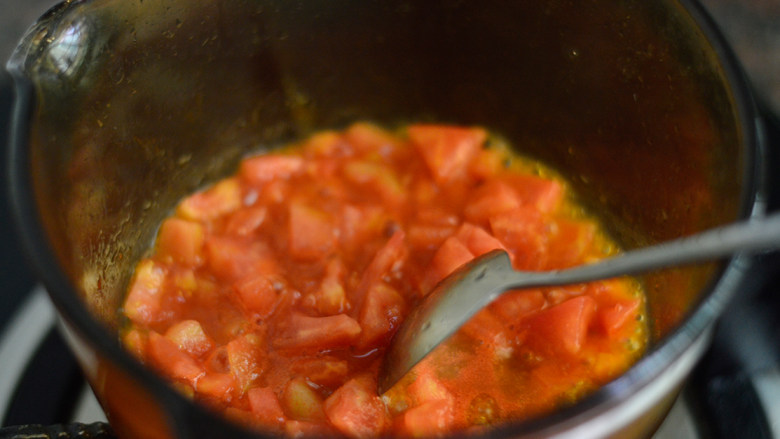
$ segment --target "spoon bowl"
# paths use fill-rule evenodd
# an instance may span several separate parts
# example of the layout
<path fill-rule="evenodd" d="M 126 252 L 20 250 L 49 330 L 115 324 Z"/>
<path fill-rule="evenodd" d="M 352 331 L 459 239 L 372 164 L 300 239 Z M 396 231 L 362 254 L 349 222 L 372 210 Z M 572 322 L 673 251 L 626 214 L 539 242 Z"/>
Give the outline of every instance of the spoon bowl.
<path fill-rule="evenodd" d="M 766 217 L 733 224 L 675 240 L 623 253 L 615 257 L 568 269 L 536 272 L 518 271 L 513 268 L 508 254 L 502 250 L 493 250 L 465 264 L 438 284 L 410 314 L 400 326 L 387 351 L 378 382 L 380 395 L 388 390 L 436 347 L 455 332 L 475 314 L 505 292 L 520 289 L 569 285 L 640 273 L 668 267 L 714 260 L 741 252 L 758 252 L 780 247 L 780 213 Z"/>

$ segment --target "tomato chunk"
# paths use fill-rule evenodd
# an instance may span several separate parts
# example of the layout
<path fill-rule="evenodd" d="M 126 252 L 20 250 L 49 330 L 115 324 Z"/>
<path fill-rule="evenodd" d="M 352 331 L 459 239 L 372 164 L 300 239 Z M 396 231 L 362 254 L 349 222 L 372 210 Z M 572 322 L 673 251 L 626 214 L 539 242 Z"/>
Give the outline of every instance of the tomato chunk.
<path fill-rule="evenodd" d="M 137 265 L 134 278 L 124 304 L 124 314 L 133 321 L 142 324 L 149 324 L 161 319 L 162 297 L 162 289 L 166 276 L 166 271 L 151 260 L 144 260 Z"/>
<path fill-rule="evenodd" d="M 157 245 L 158 253 L 162 259 L 188 266 L 198 266 L 202 264 L 203 258 L 204 231 L 201 224 L 177 218 L 170 218 L 163 222 L 158 234 Z"/>
<path fill-rule="evenodd" d="M 352 379 L 335 391 L 324 403 L 324 411 L 329 421 L 340 431 L 348 436 L 361 438 L 379 436 L 389 424 L 389 417 L 384 404 L 381 399 L 376 393 L 376 382 L 368 376 L 362 376 Z"/>
<path fill-rule="evenodd" d="M 336 228 L 330 218 L 323 212 L 315 208 L 297 202 L 291 204 L 289 210 L 289 251 L 292 256 L 301 259 L 318 259 L 327 256 L 334 250 L 337 240 Z"/>
<path fill-rule="evenodd" d="M 324 349 L 347 345 L 356 340 L 361 332 L 360 324 L 354 319 L 344 314 L 322 317 L 311 317 L 298 313 L 293 313 L 289 319 L 287 329 L 274 340 L 275 346 L 289 348 L 311 348 Z"/>
<path fill-rule="evenodd" d="M 242 205 L 241 194 L 241 188 L 236 178 L 230 178 L 221 181 L 209 188 L 187 198 L 178 206 L 176 211 L 179 216 L 185 219 L 196 221 L 213 219 L 230 212 L 237 210 Z"/>
<path fill-rule="evenodd" d="M 265 425 L 280 426 L 285 422 L 285 416 L 278 398 L 271 388 L 267 387 L 256 387 L 248 390 L 247 395 L 252 413 Z"/>
<path fill-rule="evenodd" d="M 602 327 L 607 334 L 612 335 L 618 333 L 623 326 L 632 318 L 638 315 L 638 310 L 641 304 L 640 298 L 617 301 L 606 306 L 600 306 L 598 317 Z"/>
<path fill-rule="evenodd" d="M 302 171 L 304 164 L 302 157 L 291 155 L 268 154 L 253 157 L 243 160 L 240 166 L 239 173 L 242 179 L 250 184 L 259 185 L 278 179 L 287 179 Z"/>
<path fill-rule="evenodd" d="M 506 247 L 496 238 L 490 234 L 484 229 L 471 223 L 465 222 L 461 226 L 457 232 L 457 237 L 468 249 L 474 256 L 480 256 L 494 250 L 498 249 L 508 251 Z"/>
<path fill-rule="evenodd" d="M 555 349 L 572 354 L 579 352 L 585 342 L 589 326 L 595 310 L 595 300 L 589 296 L 579 296 L 565 301 L 541 312 L 531 318 L 530 323 L 531 328 L 529 334 L 533 334 L 533 338 L 539 343 L 546 344 Z"/>
<path fill-rule="evenodd" d="M 261 344 L 261 338 L 254 334 L 247 334 L 236 338 L 229 342 L 226 346 L 227 359 L 230 370 L 238 383 L 239 389 L 242 394 L 248 390 L 263 373 L 266 361 L 264 355 Z"/>
<path fill-rule="evenodd" d="M 377 282 L 368 290 L 358 319 L 362 329 L 359 345 L 365 347 L 387 339 L 392 336 L 405 315 L 406 305 L 405 299 L 392 287 L 382 282 Z"/>
<path fill-rule="evenodd" d="M 277 277 L 261 273 L 257 273 L 241 280 L 235 283 L 233 287 L 244 306 L 250 311 L 255 313 L 260 317 L 264 318 L 271 314 L 278 299 L 277 287 L 274 284 L 278 282 Z"/>
<path fill-rule="evenodd" d="M 232 281 L 249 275 L 253 273 L 272 273 L 280 271 L 268 246 L 261 242 L 257 243 L 250 243 L 231 237 L 213 235 L 207 237 L 205 245 L 207 264 L 212 273 L 223 280 Z"/>
<path fill-rule="evenodd" d="M 454 416 L 452 404 L 445 400 L 433 400 L 409 409 L 402 416 L 402 427 L 403 432 L 413 437 L 428 437 L 441 435 L 451 429 L 454 422 Z"/>
<path fill-rule="evenodd" d="M 289 381 L 284 390 L 282 397 L 282 402 L 285 413 L 292 419 L 306 421 L 321 421 L 325 419 L 325 414 L 323 408 L 323 402 L 321 396 L 307 383 L 305 379 L 298 377 Z"/>
<path fill-rule="evenodd" d="M 165 337 L 174 342 L 178 348 L 196 357 L 203 355 L 213 347 L 213 342 L 205 333 L 199 322 L 192 320 L 183 320 L 170 327 L 165 333 Z"/>
<path fill-rule="evenodd" d="M 430 274 L 432 277 L 430 286 L 433 286 L 449 275 L 463 265 L 474 259 L 474 254 L 457 237 L 453 236 L 445 240 L 432 259 L 430 270 Z"/>
<path fill-rule="evenodd" d="M 521 205 L 521 201 L 518 195 L 510 185 L 503 181 L 498 180 L 486 182 L 475 190 L 470 196 L 464 210 L 465 217 L 470 221 L 476 224 L 486 224 L 492 217 L 518 209 Z"/>
<path fill-rule="evenodd" d="M 233 396 L 233 392 L 237 387 L 235 378 L 232 374 L 226 373 L 207 373 L 199 379 L 196 385 L 196 391 L 201 394 L 215 399 L 219 401 L 232 400 Z"/>
<path fill-rule="evenodd" d="M 149 342 L 149 352 L 152 362 L 158 369 L 170 374 L 172 378 L 183 381 L 195 387 L 197 380 L 202 377 L 205 372 L 191 356 L 177 347 L 172 341 L 155 332 L 150 332 L 148 340 Z"/>
<path fill-rule="evenodd" d="M 442 182 L 466 175 L 470 161 L 477 154 L 487 137 L 485 131 L 477 128 L 466 128 L 431 125 L 413 125 L 408 128 L 409 138 L 423 158 L 435 180 Z"/>
<path fill-rule="evenodd" d="M 547 262 L 548 236 L 548 229 L 544 218 L 536 209 L 523 207 L 490 218 L 490 226 L 495 237 L 505 246 L 514 250 L 512 261 L 514 266 L 519 269 L 538 270 L 544 267 Z"/>

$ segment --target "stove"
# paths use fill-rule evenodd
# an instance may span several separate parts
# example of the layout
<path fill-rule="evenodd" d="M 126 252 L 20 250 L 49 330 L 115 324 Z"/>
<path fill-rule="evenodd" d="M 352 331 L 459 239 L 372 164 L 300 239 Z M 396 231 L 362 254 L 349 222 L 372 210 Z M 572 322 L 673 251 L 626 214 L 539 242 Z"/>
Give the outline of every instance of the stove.
<path fill-rule="evenodd" d="M 6 191 L 0 191 L 0 309 L 0 439 L 28 437 L 53 438 L 113 438 L 104 415 L 59 332 L 55 309 L 23 259 L 11 225 Z M 712 346 L 695 370 L 671 411 L 652 439 L 745 438 L 765 439 L 780 438 L 780 254 L 760 255 L 748 283 L 735 299 L 716 329 Z M 780 82 L 775 79 L 780 76 L 780 0 L 705 0 L 705 4 L 720 23 L 743 63 L 755 87 L 766 125 L 770 180 L 776 179 L 780 168 Z M 0 75 L 0 146 L 5 144 L 12 97 L 10 78 L 3 71 Z M 780 210 L 780 190 L 773 190 L 769 202 L 769 210 Z M 5 179 L 6 157 L 3 153 L 0 173 Z M 770 187 L 780 188 L 780 182 L 770 181 Z"/>

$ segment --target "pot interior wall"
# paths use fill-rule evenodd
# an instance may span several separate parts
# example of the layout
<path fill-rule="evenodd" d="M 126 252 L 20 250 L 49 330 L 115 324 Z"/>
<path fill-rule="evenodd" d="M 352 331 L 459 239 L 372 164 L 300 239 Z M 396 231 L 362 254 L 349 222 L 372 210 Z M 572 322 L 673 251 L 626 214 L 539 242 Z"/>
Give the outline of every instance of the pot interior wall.
<path fill-rule="evenodd" d="M 135 262 L 150 247 L 157 225 L 181 196 L 232 171 L 242 154 L 274 146 L 316 130 L 367 118 L 389 126 L 420 120 L 482 125 L 505 136 L 522 152 L 545 161 L 568 177 L 582 198 L 627 247 L 668 239 L 738 218 L 743 190 L 743 147 L 730 91 L 711 50 L 679 6 L 671 2 L 617 1 L 480 2 L 438 1 L 422 2 L 363 0 L 281 2 L 241 0 L 109 0 L 76 4 L 58 21 L 52 40 L 28 66 L 39 98 L 31 130 L 34 188 L 44 227 L 58 259 L 91 310 L 110 327 L 117 324 L 116 311 Z M 657 273 L 646 278 L 657 337 L 677 324 L 711 278 L 716 266 Z"/>

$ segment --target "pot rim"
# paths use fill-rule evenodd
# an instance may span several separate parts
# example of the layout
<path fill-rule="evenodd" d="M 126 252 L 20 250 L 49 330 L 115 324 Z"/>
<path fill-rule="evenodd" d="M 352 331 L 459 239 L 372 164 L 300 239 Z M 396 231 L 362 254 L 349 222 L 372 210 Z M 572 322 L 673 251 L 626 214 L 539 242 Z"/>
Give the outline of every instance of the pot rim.
<path fill-rule="evenodd" d="M 93 1 L 89 0 L 70 2 L 66 0 L 50 9 L 29 29 L 6 66 L 14 82 L 15 98 L 9 137 L 7 185 L 14 224 L 30 266 L 37 272 L 60 315 L 76 333 L 94 349 L 136 380 L 173 414 L 167 415 L 174 432 L 188 432 L 186 411 L 192 416 L 210 418 L 229 430 L 236 429 L 242 436 L 257 437 L 257 433 L 242 429 L 199 404 L 193 403 L 170 386 L 167 381 L 143 365 L 122 347 L 117 337 L 96 319 L 79 300 L 73 300 L 78 294 L 58 264 L 51 248 L 45 239 L 39 213 L 35 205 L 31 180 L 27 171 L 30 160 L 28 149 L 30 126 L 36 106 L 36 95 L 33 82 L 26 73 L 27 48 L 32 38 L 53 20 L 75 7 Z M 663 375 L 674 359 L 680 356 L 710 328 L 730 300 L 745 277 L 752 258 L 738 254 L 723 263 L 698 301 L 676 327 L 655 343 L 629 370 L 573 405 L 559 409 L 548 415 L 525 421 L 507 423 L 484 434 L 489 437 L 564 433 L 571 426 L 619 404 Z M 760 118 L 745 75 L 736 57 L 715 22 L 698 0 L 678 0 L 681 8 L 688 13 L 721 64 L 726 83 L 730 86 L 744 154 L 742 171 L 743 190 L 739 212 L 740 219 L 764 215 L 765 209 L 766 189 L 765 149 Z"/>

